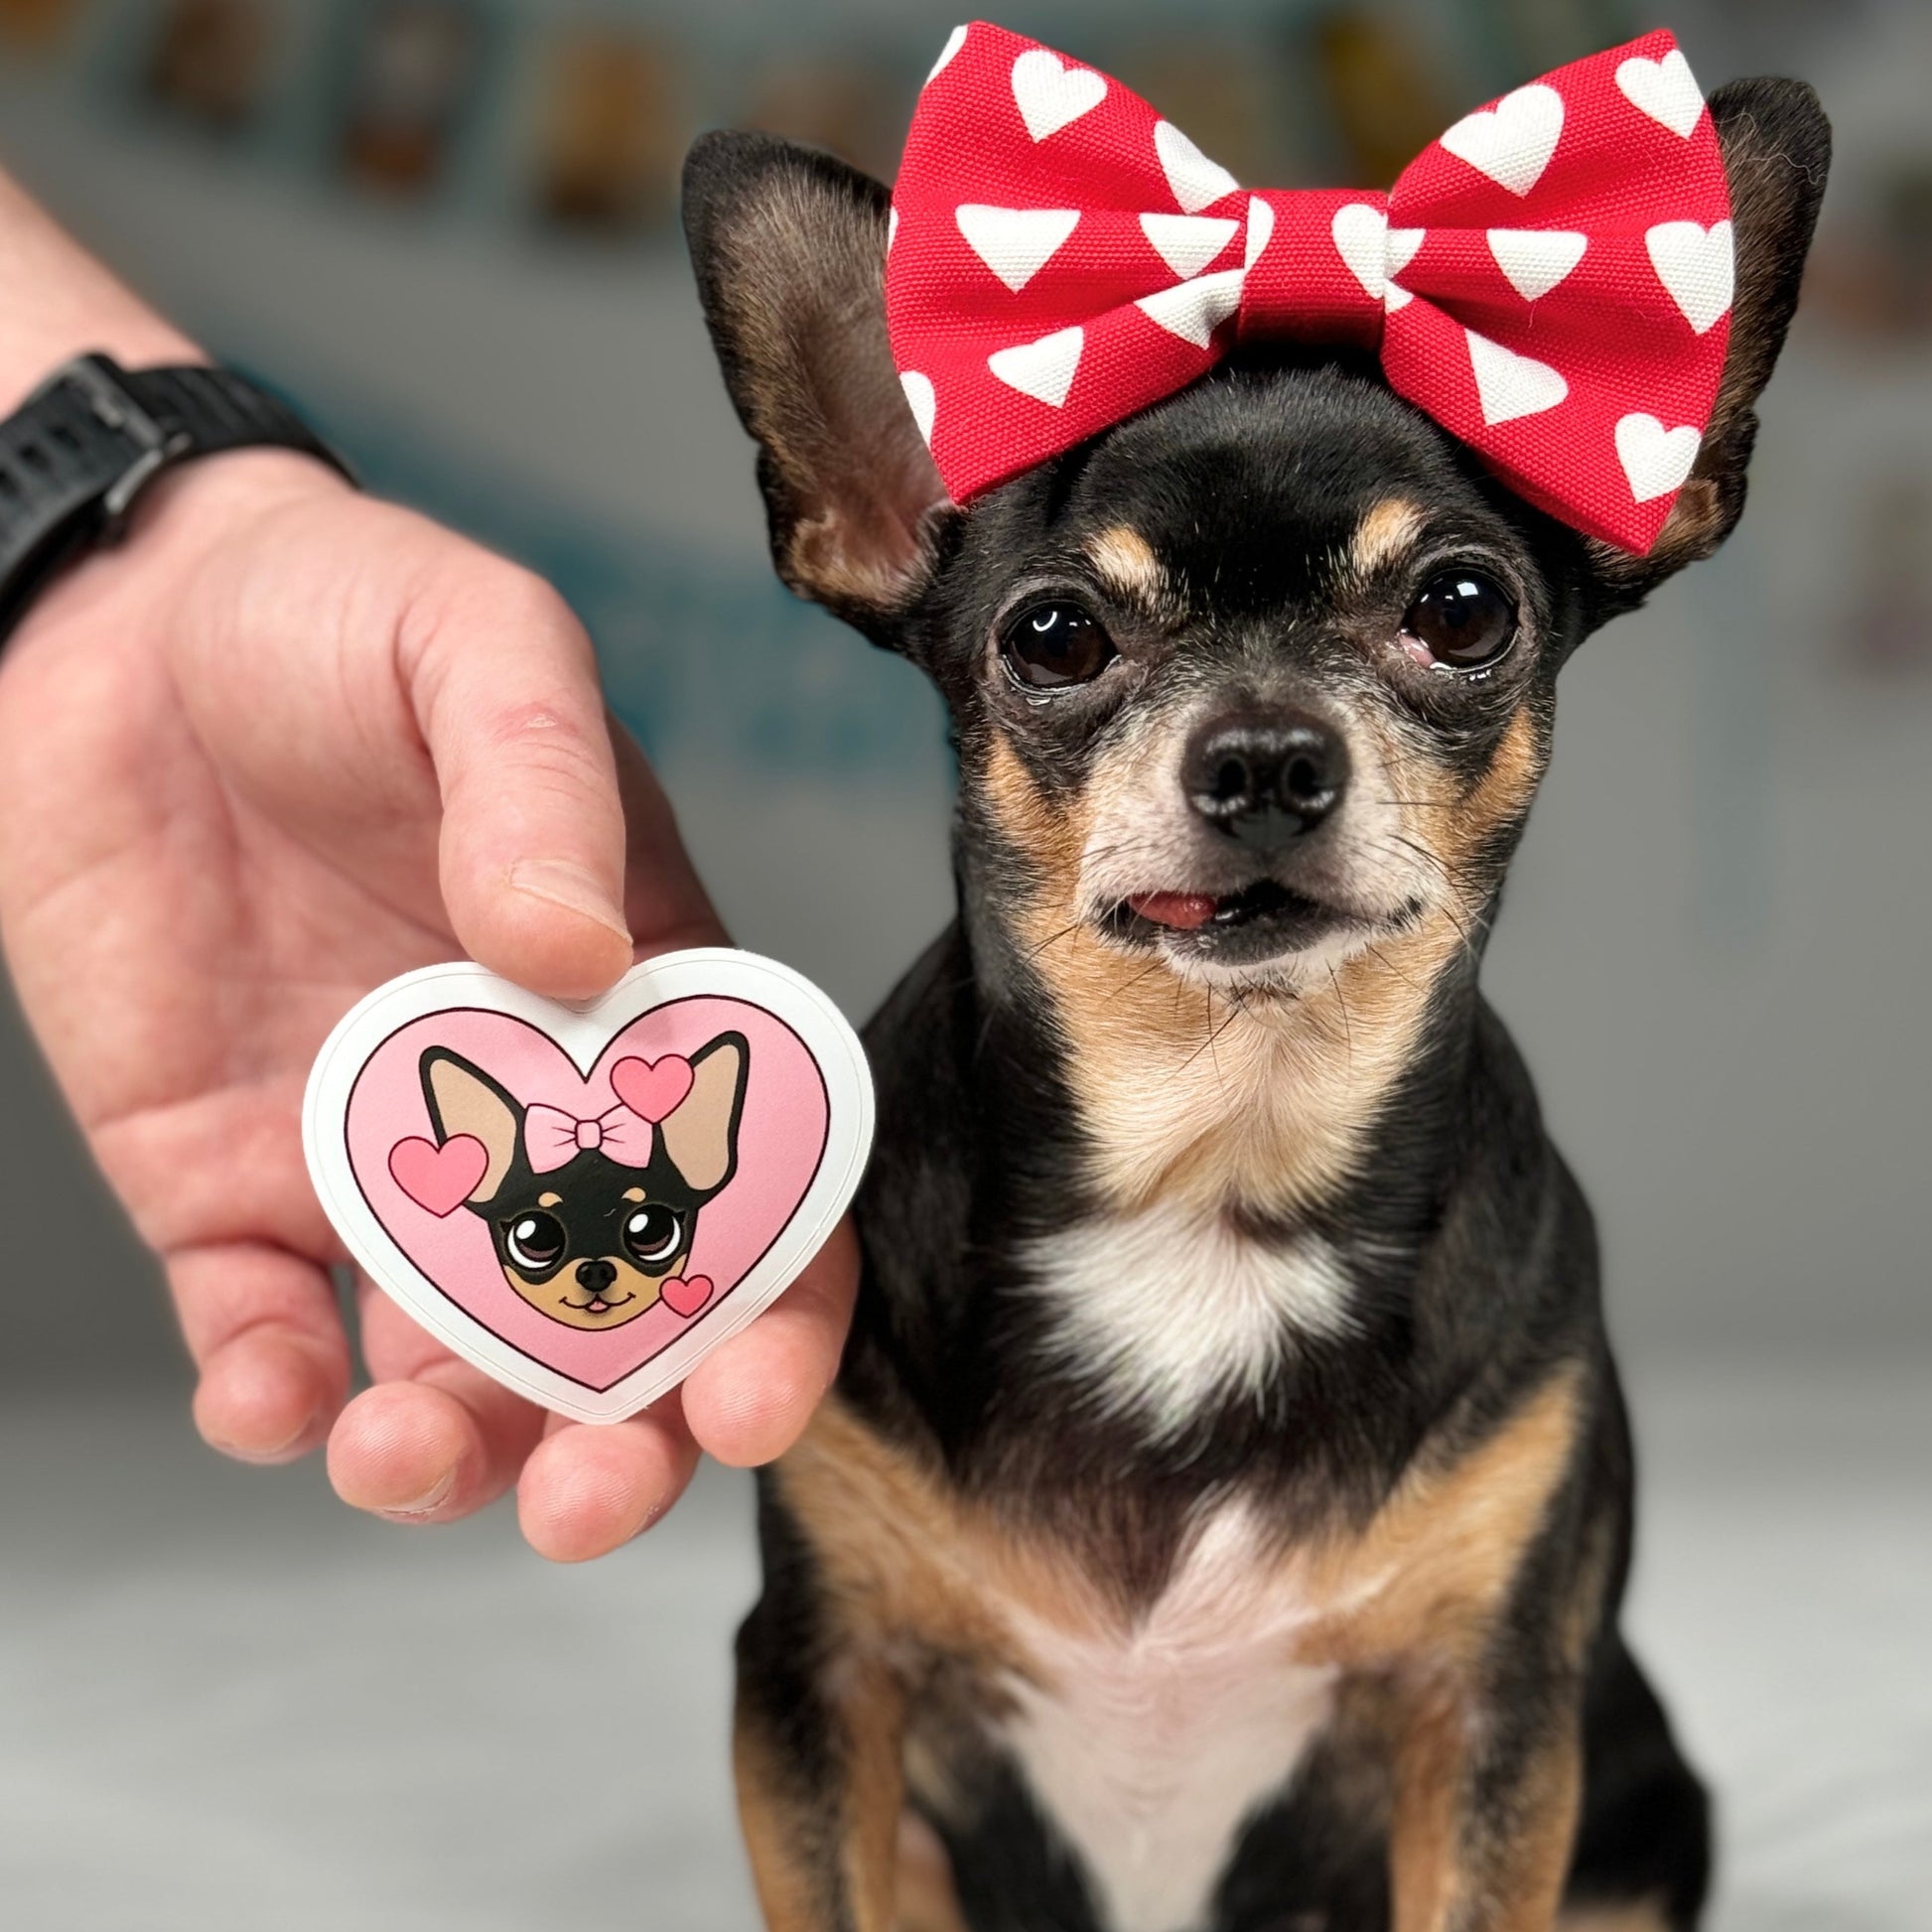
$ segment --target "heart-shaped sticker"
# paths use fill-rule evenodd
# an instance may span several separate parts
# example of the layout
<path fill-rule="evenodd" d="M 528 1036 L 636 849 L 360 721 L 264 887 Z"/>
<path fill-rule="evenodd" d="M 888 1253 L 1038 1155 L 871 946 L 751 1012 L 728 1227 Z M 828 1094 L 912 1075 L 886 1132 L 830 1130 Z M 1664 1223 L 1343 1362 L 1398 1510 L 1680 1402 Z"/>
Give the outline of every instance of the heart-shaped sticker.
<path fill-rule="evenodd" d="M 709 948 L 664 956 L 636 967 L 606 997 L 578 1008 L 544 1001 L 470 963 L 427 968 L 380 987 L 343 1020 L 318 1056 L 304 1106 L 305 1149 L 322 1203 L 356 1261 L 388 1294 L 452 1348 L 530 1399 L 582 1421 L 615 1422 L 649 1404 L 771 1302 L 809 1261 L 854 1194 L 870 1146 L 874 1101 L 862 1047 L 836 1007 L 792 970 L 753 954 Z"/>

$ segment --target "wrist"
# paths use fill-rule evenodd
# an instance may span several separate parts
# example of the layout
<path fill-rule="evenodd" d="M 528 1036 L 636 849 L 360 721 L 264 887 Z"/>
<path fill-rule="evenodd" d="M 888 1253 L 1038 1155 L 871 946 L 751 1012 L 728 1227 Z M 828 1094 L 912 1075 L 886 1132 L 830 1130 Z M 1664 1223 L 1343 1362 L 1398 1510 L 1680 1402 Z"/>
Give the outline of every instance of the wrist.
<path fill-rule="evenodd" d="M 207 356 L 194 341 L 161 317 L 69 239 L 16 185 L 0 174 L 0 282 L 14 294 L 0 313 L 0 417 L 12 414 L 53 370 L 76 355 L 99 348 L 127 367 L 207 362 Z"/>
<path fill-rule="evenodd" d="M 267 520 L 311 502 L 354 492 L 350 484 L 325 462 L 296 451 L 263 447 L 222 452 L 188 462 L 158 478 L 136 501 L 121 541 L 87 552 L 48 582 L 23 614 L 0 658 L 29 655 L 41 635 L 56 633 L 76 621 L 85 626 L 112 608 L 117 625 L 160 646 L 169 634 L 177 598 L 223 548 L 251 543 Z M 126 625 L 131 601 L 139 619 Z"/>

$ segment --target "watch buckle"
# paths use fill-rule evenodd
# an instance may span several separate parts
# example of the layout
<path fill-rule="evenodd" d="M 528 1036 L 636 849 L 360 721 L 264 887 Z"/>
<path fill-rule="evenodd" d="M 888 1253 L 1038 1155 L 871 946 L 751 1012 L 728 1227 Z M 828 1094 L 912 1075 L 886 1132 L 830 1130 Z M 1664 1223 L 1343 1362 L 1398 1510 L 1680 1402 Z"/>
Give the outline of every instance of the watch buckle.
<path fill-rule="evenodd" d="M 29 399 L 30 403 L 64 385 L 77 392 L 99 424 L 131 441 L 140 454 L 103 496 L 96 541 L 112 543 L 124 536 L 130 509 L 142 489 L 169 462 L 189 449 L 193 440 L 185 430 L 170 434 L 149 413 L 125 385 L 124 372 L 109 356 L 96 352 L 78 355 L 51 372 Z"/>

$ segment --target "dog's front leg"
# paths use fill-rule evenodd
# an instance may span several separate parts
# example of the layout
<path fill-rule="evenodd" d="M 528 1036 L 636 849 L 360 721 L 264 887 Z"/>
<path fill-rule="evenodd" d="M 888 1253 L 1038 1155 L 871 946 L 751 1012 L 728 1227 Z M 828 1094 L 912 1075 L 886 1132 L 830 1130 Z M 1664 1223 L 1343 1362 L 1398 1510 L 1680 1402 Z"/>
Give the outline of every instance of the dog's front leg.
<path fill-rule="evenodd" d="M 1582 1789 L 1581 1693 L 1572 1686 L 1546 1682 L 1524 1700 L 1523 1686 L 1515 1686 L 1507 1710 L 1496 1701 L 1492 1686 L 1437 1682 L 1410 1700 L 1397 1745 L 1390 1849 L 1394 1932 L 1553 1932 L 1570 1864 Z"/>
<path fill-rule="evenodd" d="M 902 1786 L 901 1752 L 902 1693 L 884 1664 L 850 1655 L 826 1656 L 768 1591 L 740 1631 L 734 1740 L 735 1773 L 741 1817 L 760 1904 L 769 1932 L 892 1932 L 895 1919 L 896 1861 Z"/>

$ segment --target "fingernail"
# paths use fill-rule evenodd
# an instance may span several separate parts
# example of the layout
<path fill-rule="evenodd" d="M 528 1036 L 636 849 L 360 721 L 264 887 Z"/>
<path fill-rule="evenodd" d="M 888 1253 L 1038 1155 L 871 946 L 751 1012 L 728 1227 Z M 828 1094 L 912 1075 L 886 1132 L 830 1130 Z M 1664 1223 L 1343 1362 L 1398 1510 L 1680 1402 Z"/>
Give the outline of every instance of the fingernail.
<path fill-rule="evenodd" d="M 316 1412 L 312 1409 L 288 1435 L 271 1445 L 246 1445 L 204 1431 L 204 1440 L 217 1451 L 239 1461 L 259 1463 L 269 1463 L 285 1455 L 310 1430 L 316 1419 Z"/>
<path fill-rule="evenodd" d="M 565 860 L 534 859 L 520 861 L 511 867 L 507 880 L 512 890 L 522 892 L 579 914 L 621 935 L 628 945 L 631 936 L 611 897 L 582 868 Z"/>
<path fill-rule="evenodd" d="M 431 1488 L 418 1497 L 407 1502 L 382 1509 L 379 1513 L 387 1518 L 404 1519 L 421 1518 L 434 1512 L 449 1496 L 454 1486 L 457 1471 L 453 1468 L 446 1471 Z"/>

